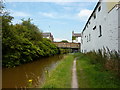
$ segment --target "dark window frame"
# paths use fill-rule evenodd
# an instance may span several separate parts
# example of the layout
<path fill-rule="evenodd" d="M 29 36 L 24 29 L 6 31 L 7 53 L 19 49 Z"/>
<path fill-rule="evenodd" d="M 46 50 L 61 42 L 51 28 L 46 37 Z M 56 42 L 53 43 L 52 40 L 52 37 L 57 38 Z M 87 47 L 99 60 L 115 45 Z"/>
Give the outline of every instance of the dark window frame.
<path fill-rule="evenodd" d="M 91 41 L 91 34 L 89 34 L 89 41 Z"/>
<path fill-rule="evenodd" d="M 86 28 L 88 28 L 88 24 L 87 23 Z"/>
<path fill-rule="evenodd" d="M 89 23 L 90 25 L 90 20 Z"/>
<path fill-rule="evenodd" d="M 87 43 L 89 40 L 88 39 L 88 35 L 87 38 Z"/>
<path fill-rule="evenodd" d="M 99 25 L 99 37 L 103 36 L 102 35 L 102 32 L 101 25 Z"/>
<path fill-rule="evenodd" d="M 94 26 L 93 30 L 97 29 L 96 28 L 96 26 Z"/>
<path fill-rule="evenodd" d="M 94 19 L 96 19 L 96 13 L 93 14 Z"/>
<path fill-rule="evenodd" d="M 99 13 L 101 10 L 101 6 L 99 6 L 98 11 Z"/>

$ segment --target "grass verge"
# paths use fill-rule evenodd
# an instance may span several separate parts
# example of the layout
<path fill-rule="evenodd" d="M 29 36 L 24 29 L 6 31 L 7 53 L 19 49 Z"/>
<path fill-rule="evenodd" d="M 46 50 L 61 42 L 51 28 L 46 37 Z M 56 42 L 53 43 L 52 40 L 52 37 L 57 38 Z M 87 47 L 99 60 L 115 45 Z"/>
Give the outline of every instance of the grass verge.
<path fill-rule="evenodd" d="M 75 57 L 78 57 L 77 64 L 77 72 L 78 82 L 79 88 L 120 88 L 120 81 L 118 77 L 117 78 L 116 74 L 110 71 L 103 68 L 101 64 L 91 64 L 89 58 L 90 60 L 90 57 L 85 55 L 86 54 L 82 54 L 78 53 L 80 54 L 75 54 Z"/>
<path fill-rule="evenodd" d="M 71 71 L 72 67 L 74 58 L 74 56 L 70 54 L 68 55 L 63 59 L 65 60 L 61 60 L 54 70 L 52 70 L 49 74 L 48 76 L 47 74 L 47 78 L 45 82 L 42 86 L 42 88 L 71 88 L 72 73 L 72 69 Z"/>

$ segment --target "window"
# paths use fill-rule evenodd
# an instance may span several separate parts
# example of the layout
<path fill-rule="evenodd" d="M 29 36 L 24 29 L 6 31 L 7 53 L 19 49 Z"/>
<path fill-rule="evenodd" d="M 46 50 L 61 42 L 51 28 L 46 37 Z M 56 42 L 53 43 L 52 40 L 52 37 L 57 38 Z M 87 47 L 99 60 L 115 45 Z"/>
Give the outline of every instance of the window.
<path fill-rule="evenodd" d="M 91 35 L 89 33 L 89 42 L 91 39 Z"/>
<path fill-rule="evenodd" d="M 84 50 L 84 53 L 88 52 L 86 51 L 88 50 Z"/>
<path fill-rule="evenodd" d="M 83 39 L 81 39 L 81 44 L 83 44 Z"/>
<path fill-rule="evenodd" d="M 100 33 L 99 37 L 103 36 L 102 35 L 101 25 L 99 25 L 99 33 Z"/>
<path fill-rule="evenodd" d="M 86 26 L 88 29 L 88 24 Z"/>
<path fill-rule="evenodd" d="M 88 41 L 88 35 L 87 37 L 87 43 Z"/>
<path fill-rule="evenodd" d="M 94 12 L 93 18 L 94 16 L 94 20 L 96 18 L 96 14 Z"/>
<path fill-rule="evenodd" d="M 98 13 L 101 9 L 101 6 L 99 6 L 98 11 Z"/>
<path fill-rule="evenodd" d="M 96 28 L 96 26 L 94 26 L 93 30 L 97 29 Z"/>
<path fill-rule="evenodd" d="M 90 25 L 90 20 L 89 23 Z"/>

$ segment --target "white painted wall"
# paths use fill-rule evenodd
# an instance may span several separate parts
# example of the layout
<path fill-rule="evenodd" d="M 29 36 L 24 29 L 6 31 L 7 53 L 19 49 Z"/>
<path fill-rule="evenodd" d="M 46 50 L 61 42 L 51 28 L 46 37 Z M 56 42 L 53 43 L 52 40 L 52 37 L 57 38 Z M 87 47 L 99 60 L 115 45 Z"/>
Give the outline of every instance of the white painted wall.
<path fill-rule="evenodd" d="M 120 8 L 118 11 L 118 49 L 120 52 Z"/>
<path fill-rule="evenodd" d="M 118 45 L 119 47 L 119 51 L 120 49 L 120 27 L 119 29 L 119 33 L 118 30 L 118 12 L 119 8 L 118 10 L 115 8 L 113 8 L 108 14 L 107 6 L 106 2 L 101 2 L 101 4 L 97 7 L 101 6 L 101 9 L 98 13 L 98 9 L 94 12 L 96 13 L 96 17 L 94 20 L 94 17 L 91 17 L 90 22 L 91 23 L 87 25 L 89 26 L 83 31 L 81 41 L 82 41 L 81 44 L 81 52 L 88 52 L 94 50 L 102 49 L 103 47 L 107 47 L 111 50 L 115 50 L 118 51 Z M 99 29 L 99 25 L 101 25 L 102 35 L 103 36 L 99 37 L 100 32 Z M 94 30 L 93 31 L 93 27 L 95 27 L 96 25 L 96 29 Z M 119 34 L 119 39 L 118 37 Z M 90 33 L 90 37 L 89 35 Z M 87 39 L 88 37 L 88 41 Z M 118 42 L 119 40 L 119 44 Z"/>
<path fill-rule="evenodd" d="M 74 40 L 72 41 L 76 43 L 81 43 L 81 37 L 78 37 Z"/>

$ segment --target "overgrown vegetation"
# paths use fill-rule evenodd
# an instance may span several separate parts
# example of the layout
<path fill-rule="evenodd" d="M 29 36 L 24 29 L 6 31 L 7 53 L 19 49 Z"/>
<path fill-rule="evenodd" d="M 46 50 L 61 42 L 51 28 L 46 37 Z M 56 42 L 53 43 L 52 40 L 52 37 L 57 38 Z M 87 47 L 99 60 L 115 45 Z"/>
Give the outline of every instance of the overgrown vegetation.
<path fill-rule="evenodd" d="M 43 88 L 71 88 L 72 73 L 71 70 L 72 72 L 72 64 L 74 59 L 73 55 L 69 54 L 70 55 L 67 55 L 64 59 L 60 61 L 54 70 L 47 74 L 47 78 L 45 82 L 42 87 Z"/>
<path fill-rule="evenodd" d="M 40 29 L 35 25 L 31 23 L 31 19 L 30 18 L 27 20 L 22 19 L 22 23 L 13 25 L 12 22 L 13 17 L 9 15 L 9 13 L 4 11 L 0 13 L 0 18 L 2 18 L 2 60 L 3 58 L 2 63 L 3 67 L 14 67 L 21 64 L 25 63 L 30 62 L 38 58 L 46 56 L 50 56 L 59 53 L 59 49 L 53 44 L 52 43 L 51 41 L 47 39 L 42 37 L 42 33 Z M 5 8 L 3 7 L 1 7 L 1 10 Z"/>
<path fill-rule="evenodd" d="M 109 50 L 110 49 L 105 50 L 105 48 L 102 52 L 102 50 L 98 50 L 98 52 L 95 52 L 95 51 L 84 54 L 75 54 L 75 57 L 78 57 L 77 64 L 77 72 L 79 87 L 82 88 L 120 88 L 120 58 L 119 54 L 115 51 L 114 52 Z"/>

